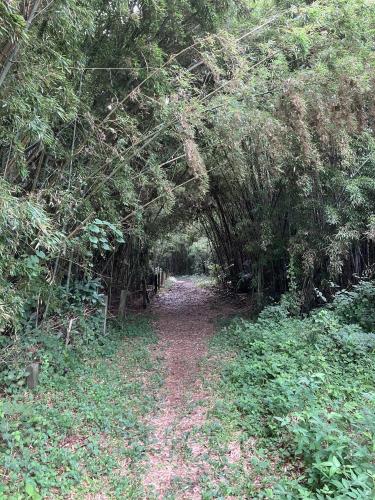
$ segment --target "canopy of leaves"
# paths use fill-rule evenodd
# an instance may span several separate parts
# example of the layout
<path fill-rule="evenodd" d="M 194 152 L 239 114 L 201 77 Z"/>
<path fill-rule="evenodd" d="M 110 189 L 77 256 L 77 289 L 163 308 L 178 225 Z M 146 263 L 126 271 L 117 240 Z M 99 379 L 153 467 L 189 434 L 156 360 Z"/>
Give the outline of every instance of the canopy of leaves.
<path fill-rule="evenodd" d="M 329 294 L 331 279 L 343 285 L 373 265 L 374 189 L 374 55 L 373 50 L 374 6 L 371 0 L 264 1 L 214 2 L 201 0 L 88 2 L 34 0 L 26 5 L 10 2 L 2 7 L 0 90 L 3 104 L 0 110 L 0 157 L 4 196 L 8 201 L 1 217 L 5 225 L 11 224 L 13 207 L 22 205 L 13 237 L 2 233 L 1 244 L 7 245 L 10 258 L 1 263 L 4 295 L 19 297 L 17 320 L 11 315 L 4 299 L 3 323 L 13 331 L 20 319 L 28 321 L 30 311 L 22 298 L 29 289 L 40 317 L 52 312 L 53 286 L 68 290 L 72 281 L 100 278 L 107 288 L 137 287 L 141 275 L 147 271 L 153 247 L 180 224 L 200 221 L 224 275 L 235 287 L 245 277 L 248 288 L 259 295 L 282 293 L 287 287 L 292 274 L 307 306 L 312 303 L 317 287 Z M 39 267 L 25 278 L 22 270 L 25 259 Z M 43 248 L 43 260 L 35 253 Z"/>

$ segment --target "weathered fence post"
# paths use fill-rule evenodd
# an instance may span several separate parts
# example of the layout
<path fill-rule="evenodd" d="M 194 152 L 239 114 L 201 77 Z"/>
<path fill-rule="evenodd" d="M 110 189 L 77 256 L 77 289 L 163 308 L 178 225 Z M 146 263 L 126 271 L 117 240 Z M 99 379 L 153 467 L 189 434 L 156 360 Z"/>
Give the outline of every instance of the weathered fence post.
<path fill-rule="evenodd" d="M 154 293 L 157 294 L 158 290 L 158 284 L 157 273 L 155 270 L 154 277 Z"/>
<path fill-rule="evenodd" d="M 118 316 L 121 318 L 123 318 L 125 317 L 126 307 L 126 300 L 127 294 L 126 290 L 121 290 L 120 303 L 118 312 Z"/>
<path fill-rule="evenodd" d="M 39 371 L 39 363 L 34 363 L 30 364 L 27 368 L 27 380 L 26 378 L 27 385 L 29 389 L 35 389 L 38 383 Z"/>
<path fill-rule="evenodd" d="M 157 274 L 157 287 L 159 291 L 160 289 L 160 285 L 161 287 L 160 280 L 160 270 L 158 267 Z"/>
<path fill-rule="evenodd" d="M 147 293 L 146 279 L 144 278 L 142 278 L 142 290 L 143 304 L 143 308 L 146 309 L 147 307 L 147 303 L 149 303 L 148 292 Z"/>
<path fill-rule="evenodd" d="M 70 336 L 74 320 L 74 318 L 71 318 L 69 322 L 68 329 L 67 327 L 67 332 L 65 342 L 65 343 L 66 348 L 69 344 L 70 340 Z"/>
<path fill-rule="evenodd" d="M 103 334 L 105 337 L 107 330 L 107 324 L 108 306 L 108 295 L 104 296 L 104 300 L 103 313 L 104 317 L 103 326 Z"/>

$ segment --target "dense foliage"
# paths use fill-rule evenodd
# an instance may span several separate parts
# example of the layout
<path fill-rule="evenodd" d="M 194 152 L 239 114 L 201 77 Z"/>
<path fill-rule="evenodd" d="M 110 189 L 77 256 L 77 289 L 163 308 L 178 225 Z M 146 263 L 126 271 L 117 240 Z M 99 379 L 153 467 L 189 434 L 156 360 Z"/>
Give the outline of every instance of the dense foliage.
<path fill-rule="evenodd" d="M 231 37 L 233 51 L 242 55 L 236 59 L 232 56 L 230 71 L 236 75 L 226 82 L 230 88 L 210 103 L 218 108 L 207 119 L 203 132 L 207 167 L 212 168 L 209 199 L 201 212 L 207 231 L 215 245 L 221 263 L 233 280 L 246 273 L 251 279 L 250 288 L 260 293 L 278 293 L 287 289 L 288 269 L 294 274 L 307 306 L 315 299 L 314 288 L 318 287 L 332 296 L 331 280 L 343 285 L 372 266 L 374 256 L 372 236 L 374 193 L 374 119 L 373 96 L 374 60 L 372 45 L 374 30 L 374 7 L 372 2 L 315 2 L 288 12 L 288 22 L 282 18 L 255 39 L 246 39 L 239 44 Z"/>
<path fill-rule="evenodd" d="M 168 218 L 178 196 L 183 198 L 183 188 L 177 186 L 192 177 L 180 151 L 183 141 L 176 125 L 180 104 L 176 98 L 169 106 L 167 101 L 188 85 L 188 67 L 198 52 L 182 51 L 207 31 L 216 31 L 231 2 L 188 2 L 122 1 L 118 2 L 57 0 L 53 2 L 34 0 L 29 2 L 1 2 L 0 47 L 3 66 L 0 75 L 1 108 L 0 113 L 0 272 L 0 336 L 5 356 L 0 361 L 8 363 L 19 356 L 20 333 L 54 329 L 60 338 L 65 336 L 71 320 L 78 329 L 77 317 L 101 306 L 103 288 L 115 298 L 120 289 L 138 289 L 142 275 L 148 275 L 149 248 L 173 222 Z M 151 202 L 151 211 L 142 210 Z M 180 57 L 172 55 L 181 50 Z"/>
<path fill-rule="evenodd" d="M 373 60 L 374 6 L 371 0 L 266 1 L 218 2 L 178 0 L 170 2 L 35 0 L 26 3 L 2 2 L 0 40 L 2 68 L 0 86 L 3 105 L 0 112 L 1 206 L 1 268 L 0 307 L 2 332 L 15 332 L 34 315 L 40 322 L 69 305 L 72 282 L 99 278 L 110 294 L 124 287 L 136 289 L 153 256 L 154 244 L 176 229 L 176 224 L 200 220 L 226 281 L 259 294 L 279 294 L 287 288 L 290 272 L 302 293 L 302 305 L 309 306 L 315 299 L 316 288 L 332 296 L 331 281 L 346 285 L 354 275 L 370 271 L 374 256 L 372 241 L 374 144 L 373 135 Z"/>
<path fill-rule="evenodd" d="M 336 297 L 331 308 L 323 308 L 302 319 L 290 314 L 290 297 L 282 301 L 281 305 L 266 307 L 255 322 L 237 320 L 224 329 L 217 340 L 221 349 L 228 348 L 236 352 L 235 359 L 226 365 L 221 384 L 223 401 L 218 403 L 213 413 L 219 421 L 229 421 L 246 435 L 258 438 L 257 448 L 271 450 L 264 459 L 263 481 L 261 485 L 243 476 L 243 482 L 235 492 L 258 498 L 355 498 L 360 499 L 373 498 L 375 472 L 373 460 L 375 420 L 374 393 L 375 371 L 374 359 L 375 333 L 364 329 L 373 313 L 373 304 L 361 302 L 361 308 L 357 307 L 359 299 L 374 293 L 374 285 L 362 282 L 354 292 L 341 294 Z M 255 454 L 256 450 L 249 449 L 244 452 Z"/>
<path fill-rule="evenodd" d="M 0 405 L 0 498 L 31 498 L 35 500 L 48 497 L 63 498 L 73 495 L 78 498 L 89 495 L 105 494 L 110 498 L 142 498 L 139 469 L 149 437 L 149 430 L 144 423 L 144 416 L 154 407 L 155 391 L 160 385 L 160 375 L 147 347 L 156 340 L 147 318 L 130 319 L 125 326 L 113 326 L 105 338 L 91 337 L 89 345 L 82 345 L 73 351 L 68 348 L 62 349 L 53 334 L 43 340 L 43 367 L 38 388 L 33 392 L 25 391 L 3 401 Z M 146 391 L 142 378 L 149 377 Z"/>

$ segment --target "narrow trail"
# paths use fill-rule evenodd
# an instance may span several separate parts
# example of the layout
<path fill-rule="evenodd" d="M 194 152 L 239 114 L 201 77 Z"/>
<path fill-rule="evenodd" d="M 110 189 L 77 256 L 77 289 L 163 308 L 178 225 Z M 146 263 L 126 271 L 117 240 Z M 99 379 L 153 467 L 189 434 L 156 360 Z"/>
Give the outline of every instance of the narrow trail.
<path fill-rule="evenodd" d="M 165 498 L 168 494 L 180 499 L 201 499 L 199 480 L 208 470 L 205 446 L 195 431 L 204 425 L 207 411 L 209 394 L 205 392 L 202 382 L 202 371 L 201 362 L 207 353 L 208 341 L 213 334 L 215 320 L 233 311 L 233 305 L 227 304 L 218 299 L 212 291 L 199 287 L 190 280 L 176 281 L 169 290 L 161 294 L 153 305 L 159 342 L 154 356 L 162 359 L 165 371 L 165 381 L 159 409 L 148 422 L 153 429 L 152 444 L 148 457 L 150 468 L 144 480 L 144 485 L 149 494 L 148 498 Z"/>

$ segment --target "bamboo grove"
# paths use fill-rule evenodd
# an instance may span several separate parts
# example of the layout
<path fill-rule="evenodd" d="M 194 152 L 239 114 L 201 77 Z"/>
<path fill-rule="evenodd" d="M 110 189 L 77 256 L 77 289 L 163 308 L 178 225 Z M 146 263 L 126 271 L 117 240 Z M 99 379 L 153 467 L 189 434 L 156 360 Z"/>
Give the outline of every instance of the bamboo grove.
<path fill-rule="evenodd" d="M 137 289 L 140 280 L 156 262 L 155 243 L 195 220 L 208 238 L 224 280 L 236 288 L 240 282 L 261 301 L 295 286 L 305 308 L 364 274 L 371 276 L 375 255 L 373 241 L 375 230 L 374 53 L 373 49 L 375 10 L 373 0 L 262 1 L 144 0 L 26 0 L 0 3 L 0 169 L 0 332 L 7 337 L 48 324 L 49 318 L 67 315 L 82 294 L 102 287 L 114 293 L 120 288 Z"/>

